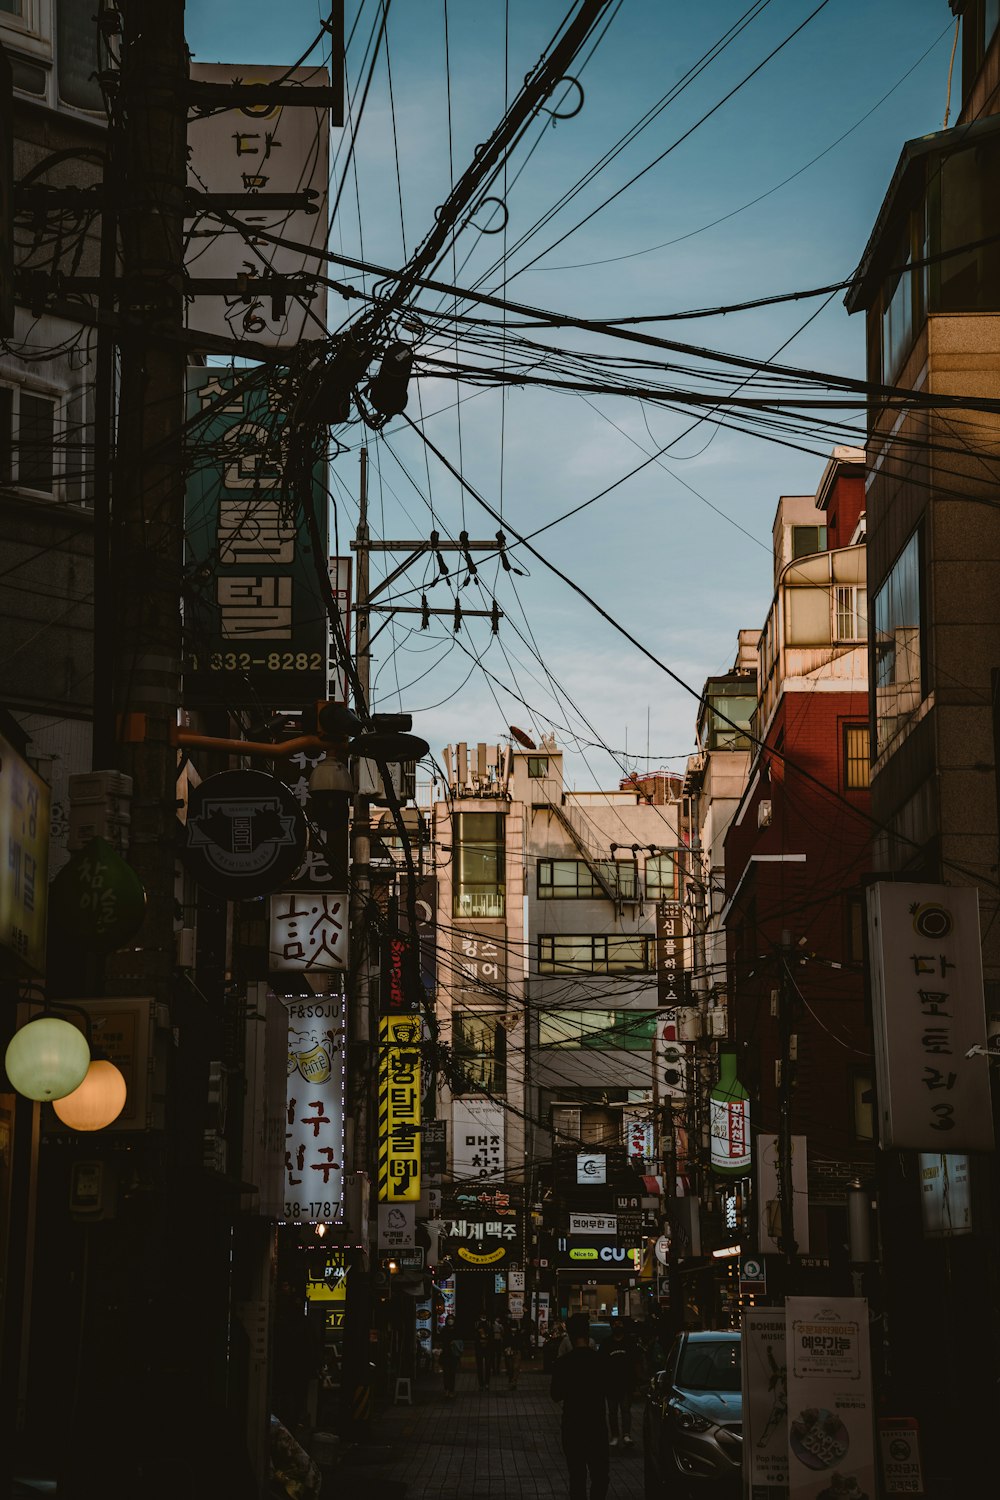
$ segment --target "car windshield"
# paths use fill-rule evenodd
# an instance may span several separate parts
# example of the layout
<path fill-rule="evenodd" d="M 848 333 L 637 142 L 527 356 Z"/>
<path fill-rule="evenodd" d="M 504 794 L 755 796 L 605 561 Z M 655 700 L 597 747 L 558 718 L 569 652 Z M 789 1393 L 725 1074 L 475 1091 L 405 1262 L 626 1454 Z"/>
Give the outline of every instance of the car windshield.
<path fill-rule="evenodd" d="M 726 1392 L 739 1392 L 741 1387 L 740 1345 L 737 1339 L 707 1340 L 687 1343 L 682 1353 L 675 1377 L 675 1383 L 684 1389 Z"/>

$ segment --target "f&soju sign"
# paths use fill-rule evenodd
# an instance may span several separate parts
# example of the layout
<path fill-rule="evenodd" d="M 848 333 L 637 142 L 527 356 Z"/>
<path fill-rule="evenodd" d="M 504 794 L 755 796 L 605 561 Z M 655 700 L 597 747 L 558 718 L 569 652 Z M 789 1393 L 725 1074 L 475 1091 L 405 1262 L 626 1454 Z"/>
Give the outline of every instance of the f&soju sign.
<path fill-rule="evenodd" d="M 192 421 L 186 506 L 187 574 L 185 621 L 184 697 L 186 705 L 293 706 L 328 697 L 327 614 L 318 579 L 319 569 L 328 570 L 325 486 L 318 466 L 312 480 L 323 555 L 316 558 L 293 492 L 284 477 L 283 417 L 272 409 L 266 373 L 254 378 L 205 368 L 188 371 L 188 420 Z M 229 392 L 231 399 L 199 423 L 198 415 Z"/>

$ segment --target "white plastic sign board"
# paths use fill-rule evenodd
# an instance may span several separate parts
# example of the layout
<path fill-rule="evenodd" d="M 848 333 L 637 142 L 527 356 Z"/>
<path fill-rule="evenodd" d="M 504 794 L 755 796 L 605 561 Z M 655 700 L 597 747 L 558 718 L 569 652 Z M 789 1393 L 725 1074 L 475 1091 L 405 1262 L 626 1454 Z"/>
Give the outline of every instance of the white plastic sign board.
<path fill-rule="evenodd" d="M 788 1490 L 788 1453 L 787 1382 L 784 1308 L 745 1309 L 742 1319 L 741 1357 L 742 1361 L 744 1486 L 751 1500 L 756 1500 L 758 1490 L 764 1495 L 770 1485 Z"/>
<path fill-rule="evenodd" d="M 569 1217 L 569 1235 L 601 1235 L 616 1236 L 618 1231 L 618 1223 L 617 1216 L 611 1215 L 597 1215 L 575 1214 L 571 1213 Z"/>
<path fill-rule="evenodd" d="M 837 1474 L 845 1495 L 877 1495 L 875 1471 L 873 1401 L 869 1345 L 868 1303 L 862 1298 L 813 1297 L 788 1297 L 785 1310 L 786 1324 L 789 1500 L 816 1500 Z"/>

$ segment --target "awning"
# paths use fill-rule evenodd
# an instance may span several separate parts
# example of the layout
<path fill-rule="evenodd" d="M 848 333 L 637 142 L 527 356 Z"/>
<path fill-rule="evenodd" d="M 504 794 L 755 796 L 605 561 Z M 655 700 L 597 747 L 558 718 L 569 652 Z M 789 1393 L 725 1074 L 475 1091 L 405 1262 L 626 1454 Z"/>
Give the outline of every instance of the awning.
<path fill-rule="evenodd" d="M 655 1196 L 662 1196 L 663 1192 L 663 1181 L 659 1176 L 653 1175 L 643 1175 L 642 1180 L 648 1194 Z"/>

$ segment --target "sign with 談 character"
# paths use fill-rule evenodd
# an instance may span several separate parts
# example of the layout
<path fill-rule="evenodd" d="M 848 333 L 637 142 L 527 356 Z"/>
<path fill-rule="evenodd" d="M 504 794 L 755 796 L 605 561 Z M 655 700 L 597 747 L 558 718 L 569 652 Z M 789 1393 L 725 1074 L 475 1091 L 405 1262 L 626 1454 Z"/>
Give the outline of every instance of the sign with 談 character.
<path fill-rule="evenodd" d="M 300 1222 L 333 1222 L 342 1217 L 343 1180 L 344 1047 L 345 1032 L 343 996 L 337 995 L 285 1002 L 288 1024 L 288 1063 L 286 1101 L 284 1220 Z"/>
<path fill-rule="evenodd" d="M 421 1196 L 421 1058 L 422 1024 L 419 1017 L 411 1015 L 391 1015 L 381 1018 L 379 1027 L 379 1203 L 416 1201 Z"/>
<path fill-rule="evenodd" d="M 232 210 L 225 220 L 203 214 L 186 222 L 186 269 L 191 276 L 204 279 L 235 279 L 240 273 L 248 277 L 249 295 L 196 295 L 188 309 L 189 328 L 281 348 L 326 335 L 326 288 L 307 274 L 316 270 L 316 255 L 325 247 L 328 225 L 329 110 L 319 105 L 294 105 L 295 86 L 329 86 L 329 76 L 324 68 L 195 63 L 191 68 L 191 81 L 221 84 L 283 81 L 287 100 L 193 113 L 188 123 L 190 193 L 245 194 L 245 204 Z M 253 280 L 266 275 L 306 277 L 305 287 L 278 299 L 269 294 L 253 295 Z M 267 206 L 267 195 L 301 193 L 306 189 L 314 195 L 308 206 L 275 208 Z M 264 234 L 314 248 L 314 254 L 263 238 Z"/>
<path fill-rule="evenodd" d="M 488 1180 L 502 1178 L 505 1158 L 505 1121 L 503 1107 L 489 1101 L 454 1099 L 452 1107 L 453 1176 L 456 1181 L 481 1179 Z"/>
<path fill-rule="evenodd" d="M 349 924 L 348 919 L 348 898 L 346 893 L 318 890 L 312 893 L 297 891 L 282 892 L 270 898 L 269 972 L 317 973 L 341 969 L 347 966 Z"/>
<path fill-rule="evenodd" d="M 880 1148 L 955 1153 L 994 1149 L 994 1138 L 986 1028 L 977 888 L 878 881 L 867 890 Z"/>
<path fill-rule="evenodd" d="M 44 975 L 48 877 L 50 794 L 47 784 L 35 773 L 6 740 L 0 737 L 0 964 L 13 975 Z"/>
<path fill-rule="evenodd" d="M 506 974 L 506 957 L 504 945 L 504 929 L 502 924 L 482 924 L 475 926 L 465 923 L 460 931 L 454 932 L 452 941 L 453 969 L 452 989 L 461 996 L 473 995 L 490 998 L 505 998 Z"/>
<path fill-rule="evenodd" d="M 186 706 L 250 707 L 256 715 L 262 706 L 283 708 L 327 699 L 329 681 L 328 650 L 329 620 L 320 575 L 328 570 L 326 476 L 322 463 L 313 468 L 313 496 L 321 550 L 318 556 L 285 471 L 287 457 L 283 414 L 276 404 L 279 375 L 274 372 L 240 376 L 205 367 L 188 369 L 188 414 L 199 459 L 188 476 L 185 515 L 186 562 L 183 691 Z M 199 414 L 229 394 L 230 400 L 199 421 Z"/>

